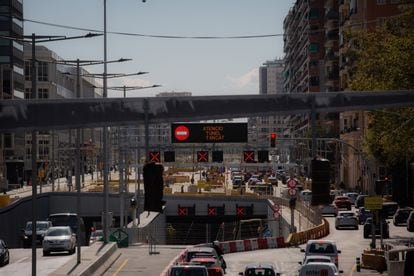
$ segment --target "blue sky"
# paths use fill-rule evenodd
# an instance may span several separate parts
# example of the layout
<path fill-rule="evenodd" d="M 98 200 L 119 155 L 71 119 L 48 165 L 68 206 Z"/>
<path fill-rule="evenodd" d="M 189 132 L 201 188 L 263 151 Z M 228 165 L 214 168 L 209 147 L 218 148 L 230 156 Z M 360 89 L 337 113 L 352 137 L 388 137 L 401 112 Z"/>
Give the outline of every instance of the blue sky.
<path fill-rule="evenodd" d="M 288 0 L 147 0 L 145 4 L 140 0 L 107 0 L 107 31 L 151 35 L 186 36 L 238 36 L 280 34 L 272 37 L 244 39 L 171 39 L 113 34 L 108 34 L 108 60 L 123 58 L 133 58 L 131 62 L 112 64 L 108 64 L 108 73 L 129 73 L 148 70 L 148 75 L 109 80 L 108 86 L 129 85 L 139 85 L 143 86 L 159 84 L 163 87 L 127 92 L 130 97 L 153 96 L 159 92 L 184 91 L 200 95 L 257 94 L 259 89 L 257 68 L 264 62 L 279 57 L 283 57 L 283 21 L 294 1 Z M 33 33 L 40 35 L 80 35 L 88 32 L 83 31 L 35 23 L 30 20 L 92 30 L 103 30 L 103 0 L 24 0 L 24 16 L 27 20 L 24 26 L 26 35 Z M 103 37 L 96 38 L 47 43 L 42 44 L 51 49 L 64 59 L 103 59 Z M 103 66 L 90 66 L 85 69 L 95 73 L 103 73 Z M 118 92 L 109 92 L 109 96 L 123 96 Z"/>

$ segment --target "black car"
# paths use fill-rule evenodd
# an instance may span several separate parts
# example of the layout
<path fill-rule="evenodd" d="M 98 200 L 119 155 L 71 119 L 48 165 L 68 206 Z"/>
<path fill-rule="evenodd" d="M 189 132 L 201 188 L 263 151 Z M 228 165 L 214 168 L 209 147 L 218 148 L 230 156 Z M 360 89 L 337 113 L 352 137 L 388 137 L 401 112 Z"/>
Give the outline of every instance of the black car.
<path fill-rule="evenodd" d="M 371 235 L 372 237 L 372 226 L 373 220 L 372 222 L 372 217 L 370 217 L 366 219 L 363 229 L 363 237 L 365 238 L 369 238 Z M 389 237 L 389 227 L 388 222 L 384 219 L 382 219 L 382 236 L 384 239 L 388 239 Z M 377 236 L 381 236 L 381 230 L 380 225 L 381 224 L 377 223 L 375 225 L 375 235 Z"/>
<path fill-rule="evenodd" d="M 386 201 L 388 202 L 383 202 L 382 207 L 382 212 L 384 217 L 388 218 L 392 218 L 396 212 L 398 208 L 398 203 L 396 202 L 390 201 Z"/>
<path fill-rule="evenodd" d="M 358 195 L 356 199 L 354 204 L 356 208 L 364 207 L 365 197 L 367 197 L 367 195 L 363 194 L 359 195 Z"/>
<path fill-rule="evenodd" d="M 402 224 L 404 224 L 405 225 L 410 214 L 414 209 L 409 207 L 404 207 L 406 208 L 398 208 L 396 212 L 393 217 L 393 224 L 396 226 Z"/>
<path fill-rule="evenodd" d="M 9 263 L 10 256 L 9 255 L 9 251 L 7 246 L 3 240 L 0 240 L 0 265 L 3 266 Z"/>

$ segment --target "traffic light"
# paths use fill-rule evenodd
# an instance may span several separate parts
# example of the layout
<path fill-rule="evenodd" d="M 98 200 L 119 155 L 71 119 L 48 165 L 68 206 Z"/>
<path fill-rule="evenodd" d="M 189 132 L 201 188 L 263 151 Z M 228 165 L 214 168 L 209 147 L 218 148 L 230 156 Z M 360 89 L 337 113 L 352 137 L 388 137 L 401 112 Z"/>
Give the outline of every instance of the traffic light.
<path fill-rule="evenodd" d="M 165 202 L 161 199 L 163 199 L 163 191 L 164 187 L 163 180 L 163 173 L 164 169 L 162 165 L 154 162 L 150 162 L 145 164 L 143 168 L 144 188 L 145 192 L 144 203 L 144 211 L 153 211 L 162 213 L 162 209 Z"/>
<path fill-rule="evenodd" d="M 223 151 L 213 151 L 212 154 L 212 161 L 215 162 L 222 163 L 223 161 Z"/>
<path fill-rule="evenodd" d="M 160 151 L 150 151 L 149 154 L 149 161 L 152 162 L 160 162 L 161 154 L 160 156 Z"/>
<path fill-rule="evenodd" d="M 270 146 L 271 148 L 275 148 L 276 146 L 276 137 L 277 137 L 276 133 L 271 133 L 270 136 Z"/>
<path fill-rule="evenodd" d="M 164 162 L 175 162 L 175 151 L 164 151 Z"/>
<path fill-rule="evenodd" d="M 258 152 L 258 162 L 260 163 L 269 162 L 269 151 L 265 150 L 261 150 L 259 151 Z"/>
<path fill-rule="evenodd" d="M 208 162 L 208 151 L 197 151 L 197 162 Z"/>
<path fill-rule="evenodd" d="M 313 159 L 311 162 L 312 189 L 312 196 L 311 205 L 329 204 L 331 200 L 330 199 L 330 172 L 331 174 L 330 164 L 329 160 L 323 159 Z"/>
<path fill-rule="evenodd" d="M 250 150 L 248 150 L 243 152 L 243 158 L 244 162 L 249 163 L 253 163 L 254 161 L 255 156 L 254 155 L 254 151 Z"/>

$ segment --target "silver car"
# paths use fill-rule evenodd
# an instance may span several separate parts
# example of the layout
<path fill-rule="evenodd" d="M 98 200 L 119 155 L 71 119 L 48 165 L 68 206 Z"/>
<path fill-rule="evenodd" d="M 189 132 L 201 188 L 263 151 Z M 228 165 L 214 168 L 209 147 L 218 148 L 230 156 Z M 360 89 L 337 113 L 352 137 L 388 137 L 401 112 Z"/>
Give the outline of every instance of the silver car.
<path fill-rule="evenodd" d="M 70 226 L 57 226 L 55 227 L 50 227 L 46 233 L 43 240 L 43 255 L 48 256 L 52 252 L 58 252 L 67 251 L 71 254 L 75 253 L 76 243 L 76 236 L 71 230 Z"/>
<path fill-rule="evenodd" d="M 335 227 L 336 229 L 345 228 L 352 228 L 357 230 L 358 228 L 359 222 L 358 224 L 358 219 L 353 211 L 339 211 L 337 216 L 335 220 Z"/>

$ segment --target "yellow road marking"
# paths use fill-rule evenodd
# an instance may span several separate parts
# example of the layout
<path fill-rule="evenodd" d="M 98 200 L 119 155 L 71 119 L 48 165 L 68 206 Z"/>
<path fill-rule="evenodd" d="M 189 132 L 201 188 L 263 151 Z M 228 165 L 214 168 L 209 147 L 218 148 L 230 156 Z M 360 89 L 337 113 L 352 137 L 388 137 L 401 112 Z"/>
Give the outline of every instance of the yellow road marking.
<path fill-rule="evenodd" d="M 356 269 L 356 264 L 354 264 L 350 272 L 349 271 L 349 276 L 352 276 L 354 272 Z"/>
<path fill-rule="evenodd" d="M 127 264 L 128 260 L 127 258 L 120 266 L 113 274 L 113 276 L 116 276 L 122 269 L 126 264 Z"/>

